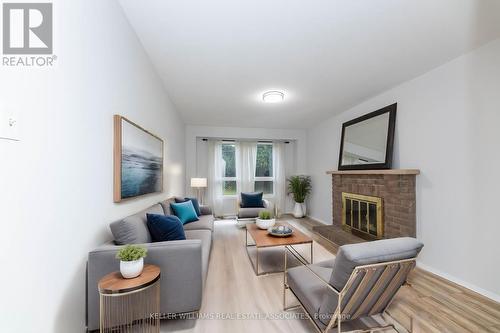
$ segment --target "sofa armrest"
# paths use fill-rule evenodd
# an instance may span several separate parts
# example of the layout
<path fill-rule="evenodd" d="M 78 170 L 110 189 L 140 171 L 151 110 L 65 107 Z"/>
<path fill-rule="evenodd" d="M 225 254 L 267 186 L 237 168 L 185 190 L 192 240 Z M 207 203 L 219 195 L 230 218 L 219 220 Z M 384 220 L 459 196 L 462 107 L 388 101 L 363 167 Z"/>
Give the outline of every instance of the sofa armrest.
<path fill-rule="evenodd" d="M 206 205 L 200 205 L 200 209 L 201 215 L 213 215 L 213 212 L 210 206 Z"/>
<path fill-rule="evenodd" d="M 200 309 L 201 305 L 203 280 L 202 273 L 202 247 L 201 240 L 189 240 L 173 241 L 139 244 L 147 248 L 148 253 L 144 263 L 158 265 L 161 270 L 160 290 L 161 294 L 161 313 L 179 313 L 195 311 Z M 88 253 L 87 270 L 87 324 L 88 330 L 99 329 L 99 303 L 98 282 L 105 275 L 111 272 L 119 270 L 119 260 L 115 259 L 115 255 L 122 246 L 117 246 L 110 242 Z"/>

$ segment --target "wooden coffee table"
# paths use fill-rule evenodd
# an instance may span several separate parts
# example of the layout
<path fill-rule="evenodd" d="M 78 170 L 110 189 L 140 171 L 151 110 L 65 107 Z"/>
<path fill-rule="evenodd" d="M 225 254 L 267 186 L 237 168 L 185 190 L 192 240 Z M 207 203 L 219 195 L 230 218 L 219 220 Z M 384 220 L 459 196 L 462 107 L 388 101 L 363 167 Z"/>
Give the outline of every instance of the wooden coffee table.
<path fill-rule="evenodd" d="M 246 234 L 245 241 L 247 254 L 256 275 L 258 276 L 266 274 L 280 273 L 284 272 L 284 264 L 282 269 L 272 271 L 262 272 L 259 269 L 259 250 L 266 248 L 274 248 L 283 247 L 283 263 L 285 262 L 286 248 L 295 256 L 306 262 L 311 263 L 313 262 L 313 240 L 309 237 L 300 231 L 286 223 L 277 223 L 277 225 L 285 225 L 293 229 L 293 235 L 286 237 L 277 237 L 269 235 L 267 231 L 260 229 L 254 224 L 248 224 L 246 227 Z M 308 261 L 292 246 L 296 245 L 300 245 L 303 244 L 310 244 L 310 260 Z M 256 260 L 255 265 L 250 254 L 249 249 L 255 247 L 256 253 Z M 248 241 L 248 234 L 254 242 L 254 244 L 249 244 Z"/>

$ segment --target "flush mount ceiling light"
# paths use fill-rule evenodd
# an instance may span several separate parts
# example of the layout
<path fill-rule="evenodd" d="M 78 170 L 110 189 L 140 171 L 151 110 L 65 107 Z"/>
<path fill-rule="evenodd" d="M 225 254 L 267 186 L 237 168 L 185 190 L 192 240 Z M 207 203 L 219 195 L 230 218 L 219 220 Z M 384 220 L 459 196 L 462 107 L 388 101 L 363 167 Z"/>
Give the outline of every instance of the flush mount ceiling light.
<path fill-rule="evenodd" d="M 268 91 L 263 94 L 263 101 L 267 103 L 278 103 L 283 101 L 284 99 L 284 93 L 280 91 Z"/>

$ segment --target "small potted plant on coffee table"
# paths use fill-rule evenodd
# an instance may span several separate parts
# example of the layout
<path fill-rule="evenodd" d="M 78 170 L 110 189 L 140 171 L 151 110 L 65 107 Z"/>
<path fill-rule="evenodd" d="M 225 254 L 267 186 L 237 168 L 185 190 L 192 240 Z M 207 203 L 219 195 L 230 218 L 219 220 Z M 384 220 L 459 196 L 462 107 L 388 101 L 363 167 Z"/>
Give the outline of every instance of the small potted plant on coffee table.
<path fill-rule="evenodd" d="M 256 220 L 256 224 L 258 228 L 266 230 L 275 225 L 275 219 L 271 217 L 271 212 L 266 210 L 264 210 L 259 213 L 259 217 Z"/>
<path fill-rule="evenodd" d="M 123 277 L 127 279 L 135 278 L 141 274 L 144 266 L 144 258 L 147 254 L 147 249 L 143 247 L 129 244 L 119 250 L 115 257 L 120 260 L 120 271 Z"/>

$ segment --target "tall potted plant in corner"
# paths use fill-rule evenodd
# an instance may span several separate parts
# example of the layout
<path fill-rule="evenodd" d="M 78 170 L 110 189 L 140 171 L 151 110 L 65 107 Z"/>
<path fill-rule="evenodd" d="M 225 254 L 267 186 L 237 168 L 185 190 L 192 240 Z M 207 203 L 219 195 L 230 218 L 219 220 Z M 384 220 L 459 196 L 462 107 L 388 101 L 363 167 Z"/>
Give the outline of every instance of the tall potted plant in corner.
<path fill-rule="evenodd" d="M 291 176 L 288 180 L 288 193 L 292 194 L 295 204 L 293 213 L 294 217 L 299 218 L 303 218 L 306 214 L 306 206 L 305 202 L 306 198 L 310 193 L 312 188 L 311 183 L 311 178 L 308 176 L 301 175 Z"/>

